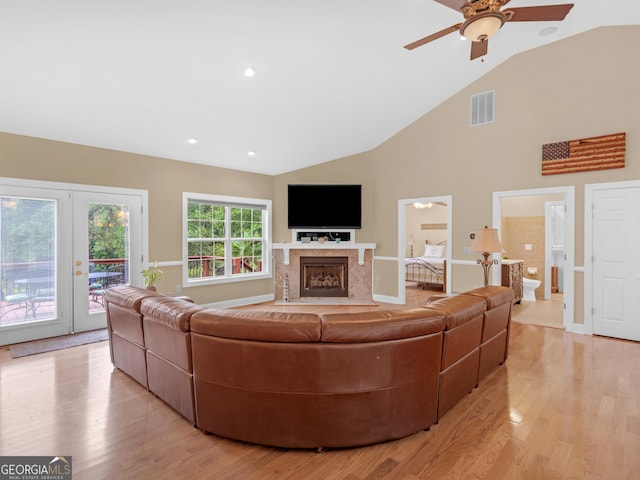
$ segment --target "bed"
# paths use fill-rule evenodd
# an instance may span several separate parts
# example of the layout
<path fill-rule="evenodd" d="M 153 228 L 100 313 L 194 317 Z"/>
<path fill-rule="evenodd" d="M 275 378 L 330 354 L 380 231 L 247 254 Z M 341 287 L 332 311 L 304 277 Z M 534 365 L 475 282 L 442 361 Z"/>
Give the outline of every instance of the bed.
<path fill-rule="evenodd" d="M 405 282 L 416 282 L 418 286 L 424 289 L 430 288 L 434 286 L 440 286 L 444 292 L 446 288 L 446 266 L 445 251 L 446 245 L 444 242 L 437 245 L 426 244 L 425 248 L 424 255 L 419 257 L 405 258 Z"/>

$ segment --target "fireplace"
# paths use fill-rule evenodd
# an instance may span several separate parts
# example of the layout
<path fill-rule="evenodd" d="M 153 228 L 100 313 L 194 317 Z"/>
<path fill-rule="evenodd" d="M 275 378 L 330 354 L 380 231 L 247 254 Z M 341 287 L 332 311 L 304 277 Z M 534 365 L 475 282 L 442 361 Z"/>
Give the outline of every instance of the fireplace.
<path fill-rule="evenodd" d="M 349 288 L 348 287 L 348 257 L 308 256 L 300 256 L 300 297 L 348 297 Z"/>

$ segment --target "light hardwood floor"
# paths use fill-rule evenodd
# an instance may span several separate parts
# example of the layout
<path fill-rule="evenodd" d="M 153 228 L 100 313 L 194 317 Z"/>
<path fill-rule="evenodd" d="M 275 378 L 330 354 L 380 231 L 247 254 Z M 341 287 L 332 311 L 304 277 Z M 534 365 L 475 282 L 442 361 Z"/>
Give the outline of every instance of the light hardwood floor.
<path fill-rule="evenodd" d="M 640 473 L 640 347 L 638 343 L 567 333 L 560 329 L 513 322 L 509 359 L 430 430 L 396 441 L 359 448 L 330 450 L 319 454 L 311 451 L 278 449 L 241 443 L 202 433 L 167 406 L 110 364 L 107 341 L 13 360 L 7 348 L 0 349 L 0 455 L 72 455 L 74 480 L 117 479 L 317 479 L 327 480 L 476 478 L 481 479 L 639 479 Z"/>

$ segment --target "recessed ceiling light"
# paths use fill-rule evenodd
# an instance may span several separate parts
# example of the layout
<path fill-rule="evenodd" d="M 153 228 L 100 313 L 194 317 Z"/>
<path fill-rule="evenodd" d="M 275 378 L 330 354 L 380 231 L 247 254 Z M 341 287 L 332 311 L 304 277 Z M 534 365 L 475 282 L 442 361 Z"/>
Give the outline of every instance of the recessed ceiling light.
<path fill-rule="evenodd" d="M 538 35 L 541 36 L 548 36 L 553 34 L 557 32 L 558 28 L 559 27 L 553 26 L 549 26 L 539 31 Z"/>
<path fill-rule="evenodd" d="M 252 151 L 248 151 L 247 154 L 249 156 L 254 156 L 256 155 L 256 151 L 250 150 Z"/>
<path fill-rule="evenodd" d="M 243 75 L 248 78 L 252 77 L 255 75 L 255 71 L 253 68 L 249 67 L 243 71 Z"/>
<path fill-rule="evenodd" d="M 198 143 L 198 139 L 196 138 L 189 138 L 187 141 L 187 143 L 191 144 L 195 144 Z"/>

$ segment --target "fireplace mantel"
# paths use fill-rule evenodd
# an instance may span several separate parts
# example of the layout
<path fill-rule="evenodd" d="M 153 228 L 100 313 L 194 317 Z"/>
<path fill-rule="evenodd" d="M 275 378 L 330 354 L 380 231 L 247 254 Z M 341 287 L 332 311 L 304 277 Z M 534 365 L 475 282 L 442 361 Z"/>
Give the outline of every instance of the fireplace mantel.
<path fill-rule="evenodd" d="M 303 243 L 275 243 L 271 245 L 274 250 L 280 249 L 283 250 L 284 258 L 284 265 L 289 265 L 290 257 L 290 250 L 346 250 L 353 249 L 358 250 L 358 265 L 364 265 L 364 256 L 367 249 L 373 250 L 376 248 L 376 244 L 372 243 L 330 242 L 318 243 L 320 242 Z"/>

